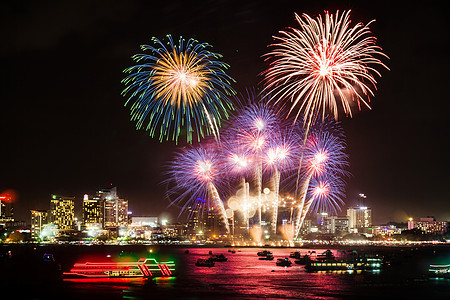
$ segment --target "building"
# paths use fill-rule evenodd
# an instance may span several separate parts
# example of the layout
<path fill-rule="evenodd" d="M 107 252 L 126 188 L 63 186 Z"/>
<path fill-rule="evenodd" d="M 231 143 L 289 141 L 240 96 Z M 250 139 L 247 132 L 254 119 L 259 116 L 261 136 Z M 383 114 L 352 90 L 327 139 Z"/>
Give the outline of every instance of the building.
<path fill-rule="evenodd" d="M 132 224 L 136 225 L 145 226 L 149 226 L 153 228 L 158 227 L 158 217 L 150 216 L 132 216 Z"/>
<path fill-rule="evenodd" d="M 111 200 L 104 200 L 103 203 L 104 228 L 110 228 L 124 226 L 128 225 L 128 201 L 126 200 L 116 198 Z"/>
<path fill-rule="evenodd" d="M 83 204 L 83 224 L 87 227 L 94 225 L 98 226 L 103 224 L 103 204 L 101 199 L 97 197 L 95 197 L 91 199 L 88 198 L 90 197 L 86 194 L 84 195 Z"/>
<path fill-rule="evenodd" d="M 102 211 L 103 225 L 102 223 L 104 229 L 110 229 L 128 225 L 128 200 L 120 199 L 117 192 L 117 187 L 112 188 L 99 190 L 95 199 L 95 200 L 99 199 L 102 206 Z"/>
<path fill-rule="evenodd" d="M 205 223 L 202 218 L 203 216 L 203 207 L 200 203 L 195 203 L 195 204 L 187 209 L 189 217 L 188 220 L 186 228 L 186 233 L 191 236 L 196 235 L 203 235 L 203 232 L 205 228 Z"/>
<path fill-rule="evenodd" d="M 343 235 L 349 233 L 349 220 L 347 216 L 330 216 L 324 218 L 322 228 L 322 233 L 327 234 Z"/>
<path fill-rule="evenodd" d="M 0 195 L 0 220 L 13 220 L 14 214 L 12 199 L 12 196 L 8 193 Z"/>
<path fill-rule="evenodd" d="M 347 212 L 349 231 L 351 233 L 355 233 L 372 234 L 372 212 L 370 208 L 363 206 L 359 206 L 361 207 L 357 207 L 347 208 Z"/>
<path fill-rule="evenodd" d="M 49 213 L 50 222 L 57 226 L 59 231 L 65 231 L 72 230 L 74 225 L 74 203 L 75 197 L 69 197 L 53 195 L 50 203 L 50 215 Z"/>
<path fill-rule="evenodd" d="M 49 215 L 47 210 L 32 210 L 30 211 L 31 215 L 31 234 L 32 238 L 39 238 L 41 234 L 42 230 L 45 225 L 49 223 Z"/>
<path fill-rule="evenodd" d="M 312 222 L 313 221 L 309 219 L 305 219 L 302 224 L 302 225 L 300 229 L 300 235 L 304 236 L 310 233 L 317 232 L 317 226 L 313 226 Z"/>
<path fill-rule="evenodd" d="M 448 223 L 445 221 L 438 221 L 433 217 L 429 216 L 425 218 L 420 218 L 420 221 L 415 221 L 411 218 L 409 219 L 408 224 L 408 230 L 414 229 L 418 229 L 422 231 L 427 234 L 442 234 L 446 232 L 447 232 L 448 227 Z"/>
<path fill-rule="evenodd" d="M 377 236 L 390 237 L 394 235 L 398 235 L 401 234 L 402 230 L 402 229 L 394 225 L 382 225 L 378 226 L 374 226 L 373 229 L 373 234 Z"/>

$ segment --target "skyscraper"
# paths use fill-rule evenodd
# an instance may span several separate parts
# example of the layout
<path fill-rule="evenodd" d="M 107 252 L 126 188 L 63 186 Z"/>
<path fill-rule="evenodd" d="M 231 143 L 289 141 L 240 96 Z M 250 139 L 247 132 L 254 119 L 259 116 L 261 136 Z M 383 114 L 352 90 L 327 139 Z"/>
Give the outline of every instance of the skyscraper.
<path fill-rule="evenodd" d="M 10 195 L 10 194 L 7 193 L 5 194 L 0 195 L 0 219 L 3 220 L 13 220 L 13 216 L 14 216 L 12 199 Z"/>
<path fill-rule="evenodd" d="M 350 233 L 357 233 L 372 234 L 372 217 L 371 208 L 366 207 L 362 206 L 360 207 L 356 207 L 348 208 L 347 210 L 348 224 Z"/>
<path fill-rule="evenodd" d="M 48 211 L 46 210 L 32 210 L 30 211 L 31 215 L 31 234 L 33 238 L 37 238 L 40 237 L 41 233 L 42 230 L 45 225 L 49 223 L 48 216 Z"/>
<path fill-rule="evenodd" d="M 72 230 L 74 223 L 74 201 L 75 197 L 69 197 L 53 195 L 50 204 L 50 222 L 56 225 L 59 231 Z"/>
<path fill-rule="evenodd" d="M 89 195 L 85 194 L 83 200 L 83 222 L 85 226 L 88 226 L 96 224 L 101 226 L 103 223 L 103 209 L 102 200 L 97 197 L 92 198 L 94 199 L 89 199 Z"/>
<path fill-rule="evenodd" d="M 128 224 L 128 200 L 120 199 L 117 194 L 117 187 L 112 187 L 114 188 L 99 190 L 98 195 L 103 205 L 103 226 L 105 229 L 118 227 L 123 226 Z"/>

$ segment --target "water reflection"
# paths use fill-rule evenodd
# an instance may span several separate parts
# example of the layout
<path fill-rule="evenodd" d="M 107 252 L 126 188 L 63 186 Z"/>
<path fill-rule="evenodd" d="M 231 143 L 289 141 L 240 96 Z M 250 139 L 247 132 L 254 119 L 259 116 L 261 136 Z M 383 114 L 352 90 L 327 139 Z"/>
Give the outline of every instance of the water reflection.
<path fill-rule="evenodd" d="M 371 296 L 376 298 L 388 295 L 393 297 L 407 288 L 409 295 L 421 295 L 429 293 L 430 284 L 428 280 L 417 281 L 420 275 L 410 275 L 415 277 L 414 281 L 406 280 L 405 266 L 394 270 L 372 271 L 373 272 L 347 270 L 307 272 L 302 265 L 293 264 L 289 267 L 282 267 L 276 266 L 276 259 L 288 257 L 291 251 L 300 251 L 302 255 L 315 251 L 318 255 L 327 249 L 269 249 L 274 254 L 274 261 L 259 260 L 257 253 L 263 248 L 249 248 L 235 249 L 235 253 L 229 252 L 227 248 L 171 248 L 163 250 L 177 258 L 176 277 L 160 278 L 148 281 L 141 278 L 118 279 L 88 279 L 68 280 L 64 282 L 64 293 L 83 300 L 104 298 L 113 299 L 201 299 L 250 298 L 277 298 L 338 299 L 351 297 L 356 298 Z M 215 255 L 224 254 L 229 260 L 225 262 L 216 262 L 214 267 L 196 267 L 195 263 L 199 258 L 206 259 L 210 257 L 210 252 Z M 450 293 L 450 284 L 433 289 L 433 293 Z M 343 254 L 336 250 L 331 250 L 336 257 Z"/>

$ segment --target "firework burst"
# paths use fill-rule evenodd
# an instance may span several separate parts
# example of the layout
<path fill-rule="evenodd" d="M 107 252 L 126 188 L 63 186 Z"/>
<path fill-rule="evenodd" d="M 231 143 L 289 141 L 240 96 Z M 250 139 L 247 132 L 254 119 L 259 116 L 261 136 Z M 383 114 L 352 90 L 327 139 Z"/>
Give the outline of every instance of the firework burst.
<path fill-rule="evenodd" d="M 175 198 L 172 202 L 172 204 L 182 203 L 182 208 L 180 214 L 186 211 L 190 207 L 194 207 L 199 204 L 198 199 L 204 200 L 205 204 L 207 208 L 216 208 L 219 212 L 228 232 L 229 228 L 224 206 L 216 186 L 221 183 L 221 171 L 219 167 L 220 161 L 216 152 L 212 146 L 204 147 L 190 147 L 177 153 L 172 161 L 169 165 L 169 170 L 166 175 L 169 177 L 167 183 L 173 187 L 169 192 L 169 197 L 175 194 Z"/>
<path fill-rule="evenodd" d="M 235 93 L 230 84 L 235 81 L 224 72 L 230 66 L 218 60 L 223 56 L 206 50 L 211 46 L 209 44 L 196 42 L 193 38 L 186 41 L 180 37 L 177 45 L 169 34 L 167 46 L 156 38 L 152 38 L 154 46 L 146 45 L 141 46 L 142 51 L 150 51 L 150 54 L 136 54 L 132 58 L 137 64 L 124 70 L 129 75 L 121 81 L 127 86 L 121 94 L 128 98 L 125 105 L 131 104 L 131 119 L 136 122 L 137 129 L 145 128 L 152 137 L 159 131 L 159 140 L 171 138 L 177 142 L 182 130 L 186 131 L 187 141 L 192 142 L 193 134 L 197 135 L 198 140 L 206 134 L 212 133 L 217 137 L 222 118 L 228 118 L 227 110 L 233 108 L 228 98 Z"/>
<path fill-rule="evenodd" d="M 377 65 L 387 68 L 379 58 L 387 57 L 376 44 L 376 38 L 372 36 L 369 28 L 370 22 L 366 25 L 359 23 L 354 26 L 350 26 L 350 11 L 341 13 L 337 12 L 335 16 L 326 12 L 324 17 L 320 16 L 314 19 L 305 14 L 301 17 L 295 14 L 300 27 L 280 32 L 281 37 L 273 37 L 279 42 L 270 46 L 274 49 L 266 55 L 271 62 L 268 70 L 264 74 L 266 84 L 265 91 L 270 93 L 275 102 L 283 102 L 287 100 L 291 102 L 289 114 L 297 107 L 296 120 L 302 113 L 304 117 L 303 123 L 312 123 L 321 112 L 323 119 L 328 109 L 337 120 L 339 107 L 343 109 L 344 113 L 351 116 L 353 103 L 357 103 L 359 109 L 361 103 L 370 108 L 368 103 L 376 88 L 376 80 L 373 74 L 382 75 L 373 67 Z"/>
<path fill-rule="evenodd" d="M 340 211 L 340 207 L 343 203 L 342 199 L 344 195 L 345 182 L 338 176 L 334 174 L 327 174 L 326 176 L 322 176 L 318 178 L 313 178 L 308 189 L 308 195 L 307 197 L 311 203 L 309 210 L 315 212 L 327 212 L 331 214 L 337 214 L 338 211 Z"/>

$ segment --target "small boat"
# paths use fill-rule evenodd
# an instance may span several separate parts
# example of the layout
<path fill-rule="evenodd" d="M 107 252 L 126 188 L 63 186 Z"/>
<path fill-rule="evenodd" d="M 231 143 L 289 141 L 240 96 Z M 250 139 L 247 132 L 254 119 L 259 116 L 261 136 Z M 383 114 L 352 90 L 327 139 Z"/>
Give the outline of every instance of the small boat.
<path fill-rule="evenodd" d="M 430 277 L 435 278 L 450 278 L 450 265 L 430 265 L 429 268 L 429 273 Z"/>
<path fill-rule="evenodd" d="M 212 267 L 216 264 L 215 263 L 212 259 L 208 258 L 210 259 L 198 259 L 196 263 L 194 264 L 198 267 Z"/>
<path fill-rule="evenodd" d="M 317 255 L 316 260 L 322 262 L 335 262 L 336 260 L 336 259 L 331 250 L 327 249 L 326 251 L 321 254 Z"/>
<path fill-rule="evenodd" d="M 259 257 L 259 260 L 273 260 L 274 258 L 275 257 L 271 254 L 270 254 L 266 256 L 263 256 Z"/>
<path fill-rule="evenodd" d="M 296 251 L 295 252 L 291 252 L 289 256 L 291 258 L 300 259 L 301 257 L 301 256 L 300 252 Z"/>
<path fill-rule="evenodd" d="M 227 261 L 227 258 L 222 254 L 218 254 L 220 255 L 213 255 L 209 258 L 213 261 L 216 262 L 223 262 Z"/>
<path fill-rule="evenodd" d="M 309 255 L 305 254 L 306 255 L 302 256 L 294 261 L 297 264 L 302 265 L 306 265 L 309 261 L 310 263 L 311 259 Z"/>
<path fill-rule="evenodd" d="M 279 266 L 281 266 L 288 267 L 292 265 L 292 263 L 289 259 L 289 258 L 285 257 L 287 258 L 281 258 L 277 259 L 276 265 Z"/>
<path fill-rule="evenodd" d="M 228 252 L 233 253 L 233 254 L 237 252 L 234 250 L 228 249 Z"/>
<path fill-rule="evenodd" d="M 272 252 L 265 250 L 257 252 L 258 257 L 259 256 L 263 256 L 272 255 Z"/>
<path fill-rule="evenodd" d="M 189 250 L 185 250 L 185 254 L 189 254 Z"/>

